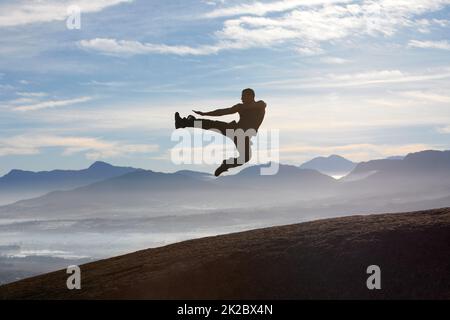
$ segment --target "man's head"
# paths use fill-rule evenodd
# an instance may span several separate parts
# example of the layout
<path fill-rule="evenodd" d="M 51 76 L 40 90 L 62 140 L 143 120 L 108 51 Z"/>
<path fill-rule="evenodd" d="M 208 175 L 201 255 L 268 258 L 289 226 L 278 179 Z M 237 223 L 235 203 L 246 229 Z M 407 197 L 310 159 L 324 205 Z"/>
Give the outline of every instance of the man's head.
<path fill-rule="evenodd" d="M 255 93 L 253 89 L 247 88 L 242 91 L 242 95 L 241 99 L 244 104 L 249 103 L 253 103 L 255 100 Z"/>

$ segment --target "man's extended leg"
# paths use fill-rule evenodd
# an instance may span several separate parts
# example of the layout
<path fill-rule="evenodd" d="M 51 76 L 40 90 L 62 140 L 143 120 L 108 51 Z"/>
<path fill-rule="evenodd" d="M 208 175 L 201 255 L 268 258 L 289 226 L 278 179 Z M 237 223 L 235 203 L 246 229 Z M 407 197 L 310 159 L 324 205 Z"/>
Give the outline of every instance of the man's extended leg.
<path fill-rule="evenodd" d="M 200 128 L 206 130 L 212 130 L 216 132 L 219 132 L 226 136 L 226 131 L 232 129 L 232 130 L 236 129 L 236 123 L 234 122 L 229 123 L 221 121 L 215 121 L 207 119 L 198 119 L 191 115 L 186 118 L 181 118 L 178 112 L 175 115 L 175 125 L 176 129 L 183 128 L 196 127 L 196 124 Z M 201 124 L 195 123 L 201 121 Z"/>

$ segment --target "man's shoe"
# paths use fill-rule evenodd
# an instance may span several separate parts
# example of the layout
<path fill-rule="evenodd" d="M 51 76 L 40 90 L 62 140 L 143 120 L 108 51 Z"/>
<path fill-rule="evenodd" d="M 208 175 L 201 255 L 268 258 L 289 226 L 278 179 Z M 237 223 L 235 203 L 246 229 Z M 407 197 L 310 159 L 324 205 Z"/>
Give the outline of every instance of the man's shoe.
<path fill-rule="evenodd" d="M 195 125 L 195 121 L 197 120 L 194 116 L 190 115 L 186 118 L 185 119 L 185 125 L 188 127 L 194 127 Z"/>
<path fill-rule="evenodd" d="M 226 163 L 222 163 L 222 165 L 216 169 L 215 173 L 213 174 L 217 177 L 219 176 L 224 172 L 228 171 L 228 169 Z"/>
<path fill-rule="evenodd" d="M 183 120 L 180 116 L 179 112 L 176 112 L 175 115 L 175 127 L 176 129 L 183 128 L 182 121 Z"/>

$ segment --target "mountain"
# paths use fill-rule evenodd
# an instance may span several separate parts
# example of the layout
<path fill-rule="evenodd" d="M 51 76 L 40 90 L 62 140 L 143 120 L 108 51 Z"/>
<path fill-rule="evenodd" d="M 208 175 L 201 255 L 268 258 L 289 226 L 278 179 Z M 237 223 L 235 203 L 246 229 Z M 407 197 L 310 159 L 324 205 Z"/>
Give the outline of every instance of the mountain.
<path fill-rule="evenodd" d="M 288 208 L 300 207 L 319 215 L 337 210 L 341 212 L 351 212 L 369 210 L 395 210 L 404 208 L 413 209 L 407 203 L 431 203 L 435 200 L 442 204 L 446 204 L 450 191 L 450 151 L 425 151 L 408 155 L 402 160 L 377 160 L 361 163 L 347 176 L 338 180 L 312 169 L 302 169 L 296 166 L 273 163 L 246 167 L 237 174 L 220 177 L 216 179 L 205 173 L 190 171 L 181 171 L 174 173 L 164 173 L 147 170 L 138 170 L 71 190 L 62 192 L 52 192 L 41 197 L 23 201 L 0 208 L 0 217 L 4 218 L 77 219 L 117 217 L 159 217 L 165 215 L 184 215 L 205 213 L 209 210 L 248 209 L 259 210 L 264 207 L 284 206 Z M 278 170 L 275 175 L 262 175 L 263 170 L 269 171 L 271 167 Z"/>
<path fill-rule="evenodd" d="M 450 258 L 450 208 L 436 210 L 408 213 L 345 217 L 255 230 L 182 242 L 167 246 L 146 250 L 82 265 L 81 270 L 81 290 L 67 290 L 66 285 L 68 274 L 63 270 L 0 286 L 0 299 L 448 299 L 450 295 Z M 368 290 L 366 283 L 370 275 L 366 269 L 374 264 L 380 268 L 381 290 Z"/>
<path fill-rule="evenodd" d="M 146 211 L 150 217 L 152 211 L 157 215 L 165 215 L 170 206 L 174 207 L 181 202 L 187 202 L 197 194 L 203 194 L 208 191 L 215 192 L 218 188 L 212 188 L 209 182 L 179 173 L 163 173 L 140 169 L 111 178 L 103 180 L 67 191 L 55 191 L 36 198 L 24 200 L 0 208 L 0 217 L 23 217 L 38 216 L 42 218 L 79 218 L 88 216 L 95 217 L 106 215 L 110 216 L 112 212 L 120 212 L 126 216 L 133 212 L 141 214 Z"/>
<path fill-rule="evenodd" d="M 440 178 L 450 175 L 450 151 L 439 151 L 430 150 L 408 154 L 403 160 L 393 159 L 374 160 L 358 164 L 354 170 L 342 180 L 348 181 L 352 181 L 370 177 L 378 180 L 386 179 L 390 180 L 401 177 L 406 179 L 422 177 L 428 180 L 431 179 L 443 180 Z"/>
<path fill-rule="evenodd" d="M 26 198 L 36 197 L 55 190 L 67 190 L 86 185 L 99 181 L 129 173 L 139 169 L 128 167 L 120 167 L 111 165 L 107 163 L 98 161 L 92 164 L 89 168 L 81 170 L 59 170 L 36 172 L 17 170 L 13 170 L 4 176 L 0 178 L 0 203 L 9 203 Z"/>
<path fill-rule="evenodd" d="M 37 187 L 52 188 L 64 188 L 68 187 L 72 188 L 77 186 L 81 183 L 84 184 L 106 179 L 132 172 L 138 170 L 135 168 L 114 166 L 104 162 L 99 161 L 92 164 L 89 168 L 81 170 L 59 170 L 35 172 L 18 170 L 13 170 L 4 176 L 0 178 L 0 187 L 21 188 Z"/>
<path fill-rule="evenodd" d="M 357 165 L 349 174 L 342 178 L 342 181 L 355 181 L 364 179 L 378 172 L 389 171 L 399 166 L 402 160 L 388 159 L 380 159 L 378 160 L 373 160 L 366 162 L 362 162 Z"/>
<path fill-rule="evenodd" d="M 204 180 L 208 180 L 213 178 L 215 177 L 211 174 L 203 172 L 188 170 L 180 170 L 176 172 L 178 174 L 190 177 L 197 179 Z"/>
<path fill-rule="evenodd" d="M 235 175 L 226 176 L 215 179 L 204 173 L 189 171 L 181 171 L 174 173 L 164 173 L 147 170 L 136 170 L 132 172 L 64 192 L 56 191 L 37 198 L 22 201 L 6 206 L 0 207 L 0 217 L 27 217 L 36 216 L 50 218 L 60 217 L 69 218 L 78 218 L 87 215 L 94 217 L 109 215 L 113 212 L 120 212 L 124 215 L 146 212 L 146 216 L 158 216 L 167 214 L 167 210 L 179 210 L 186 213 L 186 207 L 195 208 L 213 207 L 218 208 L 232 207 L 238 205 L 252 207 L 256 205 L 272 204 L 283 200 L 290 201 L 298 199 L 312 199 L 317 190 L 321 190 L 320 197 L 325 196 L 337 184 L 333 178 L 313 170 L 301 169 L 295 166 L 279 165 L 277 175 L 261 175 L 260 170 L 268 165 L 248 167 Z"/>
<path fill-rule="evenodd" d="M 375 160 L 359 164 L 350 174 L 339 181 L 341 183 L 340 194 L 342 196 L 351 194 L 354 199 L 360 199 L 370 196 L 379 196 L 381 201 L 388 201 L 394 204 L 400 201 L 404 203 L 408 202 L 427 201 L 447 197 L 450 193 L 450 151 L 423 151 L 409 154 L 402 160 Z"/>
<path fill-rule="evenodd" d="M 425 170 L 429 173 L 444 172 L 450 172 L 450 151 L 441 151 L 430 150 L 408 154 L 402 161 L 407 167 L 408 171 L 417 170 Z"/>
<path fill-rule="evenodd" d="M 311 199 L 316 198 L 316 195 L 323 197 L 332 192 L 337 184 L 335 179 L 319 172 L 315 170 L 307 169 L 302 169 L 296 166 L 276 163 L 271 162 L 267 164 L 250 166 L 233 175 L 225 176 L 217 179 L 217 185 L 221 185 L 225 187 L 229 190 L 235 190 L 240 193 L 246 192 L 248 194 L 250 191 L 255 197 L 255 201 L 264 201 L 271 198 L 279 200 L 285 199 L 287 201 L 295 199 Z M 319 195 L 316 190 L 321 190 Z"/>
<path fill-rule="evenodd" d="M 404 156 L 392 156 L 385 159 L 392 160 L 402 160 L 406 157 Z"/>
<path fill-rule="evenodd" d="M 328 176 L 312 169 L 303 169 L 296 166 L 270 162 L 267 164 L 250 166 L 242 170 L 238 173 L 234 175 L 225 176 L 221 179 L 224 181 L 231 181 L 243 183 L 253 184 L 257 182 L 260 183 L 286 183 L 290 184 L 292 183 L 305 186 L 310 186 L 318 184 L 331 184 L 335 181 Z"/>
<path fill-rule="evenodd" d="M 311 169 L 316 170 L 327 175 L 335 177 L 340 177 L 345 175 L 351 172 L 355 168 L 357 164 L 353 162 L 338 155 L 332 155 L 328 157 L 318 157 L 311 160 L 301 165 L 300 168 L 305 169 Z"/>

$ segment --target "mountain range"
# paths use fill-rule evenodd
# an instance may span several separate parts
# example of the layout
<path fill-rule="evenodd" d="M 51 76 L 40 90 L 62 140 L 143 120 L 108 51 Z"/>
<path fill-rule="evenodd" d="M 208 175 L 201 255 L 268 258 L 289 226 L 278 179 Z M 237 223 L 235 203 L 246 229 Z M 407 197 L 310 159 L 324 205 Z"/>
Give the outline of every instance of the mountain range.
<path fill-rule="evenodd" d="M 141 214 L 144 209 L 151 217 L 166 214 L 166 208 L 196 208 L 213 207 L 226 209 L 237 205 L 250 208 L 305 202 L 309 205 L 316 201 L 314 207 L 328 205 L 346 204 L 346 210 L 365 201 L 372 201 L 374 207 L 394 202 L 404 203 L 446 198 L 450 195 L 450 151 L 425 151 L 408 155 L 402 160 L 383 159 L 360 163 L 343 179 L 338 180 L 312 169 L 303 169 L 297 166 L 278 164 L 278 172 L 274 175 L 261 175 L 261 170 L 269 165 L 251 166 L 234 175 L 225 176 L 214 179 L 208 174 L 192 171 L 180 171 L 173 173 L 164 173 L 132 168 L 115 167 L 102 163 L 96 163 L 87 170 L 77 171 L 24 174 L 28 179 L 19 179 L 14 185 L 26 185 L 34 176 L 38 177 L 37 183 L 47 187 L 59 185 L 68 186 L 67 180 L 70 175 L 78 178 L 71 185 L 87 184 L 67 191 L 54 191 L 33 199 L 24 200 L 0 208 L 0 217 L 28 217 L 35 216 L 51 218 L 58 216 L 71 217 L 107 215 L 111 212 L 136 213 Z M 51 183 L 45 183 L 45 175 L 52 177 Z M 5 177 L 11 180 L 15 176 L 10 174 Z M 97 179 L 101 181 L 86 183 Z M 102 180 L 106 176 L 110 177 Z"/>
<path fill-rule="evenodd" d="M 139 249 L 158 246 L 184 240 L 233 232 L 353 214 L 368 214 L 380 212 L 404 212 L 450 206 L 450 151 L 425 151 L 410 154 L 401 159 L 383 159 L 359 163 L 351 172 L 341 179 L 335 179 L 316 170 L 302 168 L 298 166 L 272 163 L 264 165 L 248 166 L 236 174 L 216 178 L 206 173 L 184 170 L 172 173 L 165 173 L 139 169 L 118 167 L 99 162 L 82 171 L 56 171 L 18 174 L 13 172 L 2 178 L 3 190 L 9 190 L 7 180 L 18 190 L 20 185 L 29 187 L 33 191 L 32 182 L 35 176 L 39 192 L 51 191 L 33 198 L 20 200 L 0 207 L 0 282 L 8 282 L 14 279 L 56 269 L 76 258 L 80 261 L 105 258 Z M 261 170 L 279 166 L 278 174 L 273 175 L 261 175 Z M 67 176 L 78 177 L 72 185 L 64 182 Z M 50 183 L 46 183 L 46 176 L 56 177 Z M 61 186 L 69 188 L 52 190 Z"/>
<path fill-rule="evenodd" d="M 0 205 L 12 203 L 20 200 L 38 197 L 53 191 L 65 191 L 89 185 L 98 182 L 138 171 L 144 176 L 148 176 L 151 171 L 136 168 L 115 166 L 98 160 L 86 169 L 78 170 L 57 170 L 36 172 L 13 169 L 7 174 L 0 178 Z M 339 177 L 347 174 L 353 170 L 357 164 L 342 157 L 335 155 L 327 157 L 318 157 L 303 164 L 298 168 L 318 171 L 324 175 Z M 301 171 L 296 170 L 295 166 L 281 165 L 282 171 L 274 178 L 264 178 L 274 183 L 276 179 L 285 181 L 297 179 L 296 175 Z M 193 178 L 197 180 L 210 181 L 215 177 L 208 173 L 186 170 L 181 170 L 175 173 L 175 175 Z M 243 182 L 250 177 L 255 178 L 259 175 L 259 170 L 268 164 L 246 168 L 233 179 Z M 315 175 L 322 178 L 323 182 L 328 179 L 316 173 L 303 171 L 304 176 L 305 175 Z M 153 172 L 155 176 L 160 173 Z M 223 180 L 229 180 L 229 176 L 227 178 Z M 256 183 L 253 180 L 251 184 Z M 155 177 L 156 180 L 160 179 Z"/>
<path fill-rule="evenodd" d="M 6 205 L 20 200 L 29 199 L 41 196 L 54 191 L 65 191 L 85 186 L 117 177 L 124 176 L 123 178 L 111 181 L 112 184 L 117 183 L 118 188 L 125 188 L 126 181 L 132 180 L 136 183 L 136 187 L 141 183 L 140 189 L 143 190 L 147 188 L 157 188 L 162 189 L 166 183 L 168 188 L 171 184 L 175 189 L 183 187 L 191 187 L 185 183 L 194 183 L 198 186 L 197 180 L 212 182 L 214 178 L 211 174 L 202 172 L 187 170 L 183 170 L 173 173 L 162 173 L 130 167 L 125 167 L 115 166 L 98 160 L 86 169 L 78 170 L 57 170 L 36 172 L 13 169 L 7 174 L 0 178 L 0 205 Z M 272 183 L 279 181 L 287 182 L 297 180 L 297 175 L 301 172 L 306 175 L 321 177 L 324 180 L 331 180 L 317 173 L 302 171 L 297 170 L 296 166 L 281 165 L 281 169 L 278 175 L 264 178 Z M 259 170 L 266 165 L 259 165 L 244 169 L 232 180 L 238 180 L 253 184 L 259 182 L 247 180 L 247 178 L 258 179 L 259 175 Z M 336 158 L 330 158 L 328 162 L 331 168 Z M 111 186 L 99 185 L 98 188 L 114 188 Z M 314 170 L 316 170 L 324 174 L 319 167 Z M 222 180 L 228 180 L 228 177 Z M 174 180 L 180 181 L 180 184 Z M 144 181 L 148 182 L 146 185 Z"/>
<path fill-rule="evenodd" d="M 61 190 L 67 190 L 86 185 L 96 182 L 126 174 L 138 170 L 134 168 L 113 166 L 107 163 L 98 161 L 92 164 L 89 168 L 81 170 L 59 170 L 36 172 L 17 170 L 12 170 L 7 174 L 0 178 L 0 204 L 38 196 L 52 191 Z"/>

